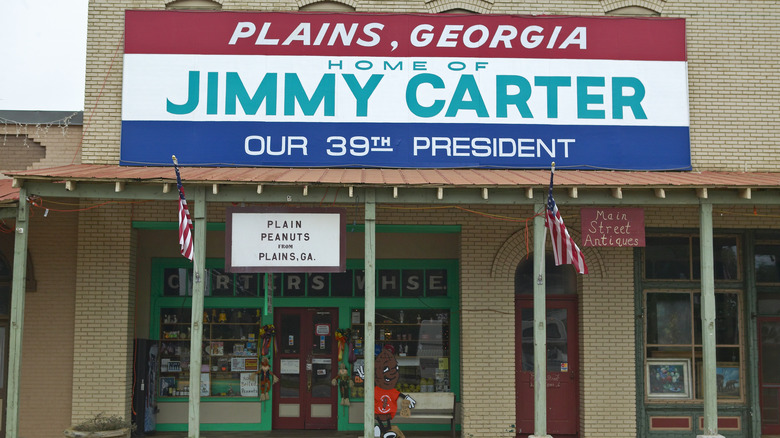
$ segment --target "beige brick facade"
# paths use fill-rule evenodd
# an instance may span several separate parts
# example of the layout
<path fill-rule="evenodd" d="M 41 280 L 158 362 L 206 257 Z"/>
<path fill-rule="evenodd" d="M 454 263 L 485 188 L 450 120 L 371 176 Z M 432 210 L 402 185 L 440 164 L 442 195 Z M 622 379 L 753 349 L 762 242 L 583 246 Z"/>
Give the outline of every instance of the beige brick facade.
<path fill-rule="evenodd" d="M 7 121 L 0 119 L 0 170 L 21 170 L 45 168 L 73 164 L 80 164 L 81 160 L 80 149 L 82 138 L 82 126 L 71 124 L 71 120 L 76 113 L 64 119 L 44 124 L 37 124 Z"/>
<path fill-rule="evenodd" d="M 21 412 L 20 437 L 54 436 L 71 422 L 71 393 L 73 370 L 73 359 L 74 291 L 76 283 L 76 265 L 73 253 L 78 237 L 76 215 L 52 212 L 45 219 L 40 212 L 30 219 L 29 261 L 32 267 L 29 272 L 35 281 L 35 290 L 26 294 L 23 342 L 20 408 Z M 0 251 L 10 263 L 13 252 L 13 234 L 0 234 Z M 63 200 L 78 203 L 78 200 Z M 41 410 L 42 404 L 47 409 Z"/>
<path fill-rule="evenodd" d="M 132 221 L 175 222 L 176 201 L 56 200 L 64 203 L 44 217 L 40 209 L 33 209 L 29 246 L 38 284 L 38 291 L 28 293 L 25 320 L 20 420 L 21 437 L 58 436 L 67 425 L 100 411 L 129 416 L 132 390 L 132 339 L 149 333 L 149 267 L 135 265 L 155 254 L 138 255 L 138 232 L 132 228 Z M 780 4 L 766 1 L 562 0 L 550 2 L 466 0 L 396 1 L 353 0 L 339 3 L 360 12 L 438 13 L 456 9 L 485 14 L 532 14 L 603 15 L 622 8 L 644 8 L 649 15 L 686 18 L 691 131 L 691 155 L 694 171 L 776 171 L 780 166 L 777 103 L 780 99 L 779 38 Z M 426 225 L 460 225 L 460 282 L 462 436 L 470 438 L 514 437 L 516 433 L 515 354 L 515 269 L 530 253 L 534 211 L 531 205 L 474 205 L 448 209 L 423 206 L 413 210 L 391 205 L 378 205 L 377 224 Z M 585 252 L 591 273 L 578 279 L 579 350 L 579 430 L 582 438 L 632 438 L 645 426 L 637 414 L 638 353 L 634 250 L 630 248 L 588 248 Z M 42 168 L 72 164 L 118 164 L 120 148 L 124 9 L 165 9 L 165 1 L 96 0 L 90 1 L 84 127 L 53 128 L 0 124 L 0 169 Z M 779 229 L 780 207 L 717 205 L 713 217 L 714 228 L 734 230 Z M 643 206 L 647 228 L 699 229 L 698 206 Z M 221 10 L 292 11 L 319 3 L 315 1 L 223 1 Z M 563 207 L 573 237 L 578 241 L 580 231 L 575 207 Z M 208 222 L 224 222 L 225 203 L 208 204 Z M 177 253 L 175 231 L 168 231 L 166 241 L 157 243 L 161 254 Z M 13 254 L 13 236 L 0 234 L 0 252 L 8 258 Z M 363 206 L 345 205 L 349 222 L 363 222 Z M 224 258 L 224 247 L 209 242 L 208 257 Z"/>
<path fill-rule="evenodd" d="M 135 259 L 134 240 L 130 223 L 130 206 L 125 205 L 83 211 L 79 213 L 77 260 L 76 270 L 77 282 L 75 301 L 75 310 L 72 413 L 74 423 L 88 418 L 96 413 L 96 405 L 108 414 L 125 415 L 130 411 L 130 394 L 132 383 L 132 343 L 134 327 L 135 297 L 134 291 Z M 92 202 L 85 201 L 81 208 L 88 208 Z"/>

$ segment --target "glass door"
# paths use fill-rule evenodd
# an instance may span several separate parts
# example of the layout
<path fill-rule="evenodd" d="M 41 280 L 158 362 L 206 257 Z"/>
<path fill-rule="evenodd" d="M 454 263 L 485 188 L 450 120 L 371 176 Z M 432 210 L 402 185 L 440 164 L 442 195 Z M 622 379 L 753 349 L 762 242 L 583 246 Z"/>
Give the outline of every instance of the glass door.
<path fill-rule="evenodd" d="M 554 437 L 577 437 L 579 423 L 578 402 L 578 333 L 576 296 L 557 297 L 553 298 L 548 296 L 546 312 L 546 331 L 547 371 L 546 376 L 547 398 L 547 432 Z M 517 418 L 520 435 L 524 437 L 534 432 L 534 358 L 533 299 L 518 295 L 516 306 L 516 362 Z"/>
<path fill-rule="evenodd" d="M 278 350 L 275 355 L 273 371 L 279 377 L 281 382 L 274 386 L 273 411 L 273 429 L 336 429 L 337 419 L 336 388 L 330 384 L 337 369 L 337 349 L 334 342 L 337 325 L 337 309 L 276 308 L 275 313 L 275 320 Z"/>

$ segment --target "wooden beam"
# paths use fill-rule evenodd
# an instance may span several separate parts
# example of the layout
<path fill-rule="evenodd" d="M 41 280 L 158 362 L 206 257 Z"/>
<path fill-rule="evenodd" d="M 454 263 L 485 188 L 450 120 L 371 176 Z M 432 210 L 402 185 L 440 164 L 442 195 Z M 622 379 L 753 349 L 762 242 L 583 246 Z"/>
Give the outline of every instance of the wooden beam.
<path fill-rule="evenodd" d="M 77 181 L 78 185 L 73 192 L 64 191 L 64 183 L 31 179 L 18 179 L 29 191 L 44 198 L 78 197 L 88 199 L 141 200 L 170 200 L 176 197 L 175 183 L 171 183 L 171 193 L 162 194 L 159 184 L 163 182 L 127 182 L 123 192 L 114 192 L 115 181 Z M 608 189 L 579 186 L 583 189 L 578 191 L 578 198 L 568 198 L 565 192 L 558 201 L 573 205 L 589 206 L 596 205 L 635 205 L 662 206 L 699 205 L 701 201 L 694 188 L 665 187 L 665 198 L 657 198 L 653 187 L 626 192 L 623 199 L 615 199 Z M 479 187 L 445 186 L 448 204 L 519 205 L 533 205 L 539 199 L 527 199 L 524 194 L 526 187 L 490 187 L 488 200 L 483 199 Z M 760 190 L 751 191 L 751 200 L 739 197 L 739 188 L 714 188 L 708 191 L 708 200 L 715 205 L 780 206 L 780 187 L 767 187 Z M 427 204 L 445 202 L 436 198 L 437 191 L 430 187 L 412 186 L 399 186 L 399 198 L 394 200 L 389 186 L 376 193 L 377 204 L 392 202 L 407 204 Z M 320 199 L 326 195 L 325 191 L 340 186 L 310 186 L 308 199 L 301 196 L 301 192 L 290 193 L 291 188 L 287 185 L 268 183 L 263 186 L 263 200 L 269 202 L 306 202 L 313 198 Z M 207 201 L 212 202 L 257 202 L 256 182 L 246 184 L 223 184 L 217 197 L 207 190 Z M 353 197 L 347 197 L 348 190 L 341 190 L 336 198 L 337 203 L 351 202 L 369 187 L 353 186 Z M 545 187 L 535 186 L 540 190 L 546 192 Z"/>
<path fill-rule="evenodd" d="M 700 245 L 701 317 L 702 341 L 702 378 L 704 414 L 704 424 L 702 436 L 714 438 L 718 436 L 717 388 L 716 361 L 716 325 L 714 267 L 712 216 L 713 206 L 709 203 L 702 203 L 700 207 Z"/>
<path fill-rule="evenodd" d="M 534 425 L 533 436 L 539 438 L 547 437 L 547 389 L 546 320 L 545 235 L 544 217 L 537 214 L 534 218 L 533 243 L 533 262 L 534 266 L 533 289 L 533 318 L 534 384 Z M 535 206 L 535 211 L 542 211 L 546 208 L 546 204 L 538 203 Z"/>
<path fill-rule="evenodd" d="M 374 438 L 374 388 L 375 376 L 374 363 L 375 335 L 376 329 L 375 325 L 376 319 L 375 311 L 376 279 L 376 207 L 374 190 L 369 189 L 365 191 L 364 208 L 365 212 L 364 247 L 365 272 L 364 285 L 365 294 L 364 303 L 364 351 L 370 353 L 364 355 L 364 398 L 363 421 L 363 438 Z"/>
<path fill-rule="evenodd" d="M 27 264 L 28 231 L 29 202 L 19 202 L 15 230 L 14 252 L 9 333 L 8 373 L 6 413 L 6 438 L 18 438 L 21 365 L 25 302 Z M 25 199 L 27 195 L 26 187 L 21 187 L 19 194 L 20 199 Z"/>
<path fill-rule="evenodd" d="M 206 257 L 206 231 L 207 227 L 206 190 L 205 186 L 195 187 L 194 192 L 194 227 L 193 244 L 194 248 L 193 263 L 193 278 L 190 337 L 190 362 L 188 418 L 188 438 L 200 438 L 200 385 L 202 358 L 203 314 L 206 277 L 205 267 Z"/>

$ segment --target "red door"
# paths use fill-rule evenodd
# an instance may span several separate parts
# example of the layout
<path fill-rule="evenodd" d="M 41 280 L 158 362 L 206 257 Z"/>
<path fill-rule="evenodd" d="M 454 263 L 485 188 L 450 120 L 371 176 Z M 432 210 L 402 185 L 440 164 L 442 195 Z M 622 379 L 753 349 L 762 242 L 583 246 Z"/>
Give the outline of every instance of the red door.
<path fill-rule="evenodd" d="M 337 309 L 276 308 L 275 313 L 275 321 L 277 349 L 274 359 L 273 371 L 281 380 L 273 387 L 273 429 L 335 429 L 337 424 L 337 407 L 336 388 L 330 385 L 337 369 L 337 349 L 334 342 L 334 336 L 338 320 Z"/>
<path fill-rule="evenodd" d="M 759 376 L 762 430 L 762 434 L 780 434 L 780 318 L 774 317 L 758 317 L 759 346 Z"/>
<path fill-rule="evenodd" d="M 578 407 L 579 400 L 578 387 L 578 337 L 577 296 L 555 297 L 548 296 L 546 313 L 547 329 L 547 433 L 557 438 L 578 437 L 579 416 Z M 533 301 L 531 297 L 518 295 L 516 306 L 516 364 L 517 424 L 520 437 L 526 437 L 534 432 L 534 388 Z"/>

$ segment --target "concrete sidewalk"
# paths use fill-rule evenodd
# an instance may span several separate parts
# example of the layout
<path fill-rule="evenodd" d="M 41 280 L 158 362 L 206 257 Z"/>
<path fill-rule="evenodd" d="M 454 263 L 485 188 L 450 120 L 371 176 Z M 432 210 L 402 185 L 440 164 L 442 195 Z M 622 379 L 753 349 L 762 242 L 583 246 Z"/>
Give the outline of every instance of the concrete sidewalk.
<path fill-rule="evenodd" d="M 210 432 L 202 431 L 199 437 L 206 438 L 363 438 L 362 431 L 353 431 L 347 432 L 339 431 L 307 430 L 293 431 L 286 430 L 282 431 L 244 432 Z M 409 431 L 404 433 L 406 438 L 439 438 L 452 437 L 451 432 L 439 432 Z M 187 432 L 159 432 L 145 436 L 156 438 L 187 438 Z"/>

